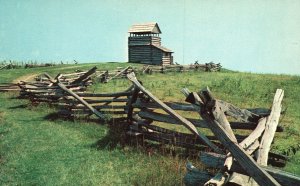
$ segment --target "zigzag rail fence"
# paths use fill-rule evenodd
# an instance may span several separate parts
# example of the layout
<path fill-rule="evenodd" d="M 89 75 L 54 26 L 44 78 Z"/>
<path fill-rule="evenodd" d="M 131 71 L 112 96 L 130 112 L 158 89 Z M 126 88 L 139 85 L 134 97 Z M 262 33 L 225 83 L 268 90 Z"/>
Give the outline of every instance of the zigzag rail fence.
<path fill-rule="evenodd" d="M 107 115 L 124 119 L 130 125 L 127 132 L 128 136 L 140 136 L 142 139 L 176 146 L 180 148 L 193 149 L 200 151 L 200 160 L 209 167 L 216 168 L 220 170 L 216 175 L 212 175 L 205 171 L 201 171 L 189 164 L 187 166 L 188 172 L 184 179 L 186 184 L 224 185 L 229 182 L 244 185 L 251 185 L 243 176 L 246 175 L 252 177 L 251 184 L 256 183 L 262 185 L 300 185 L 300 178 L 267 165 L 283 167 L 287 160 L 286 156 L 270 152 L 270 146 L 276 132 L 283 132 L 283 127 L 278 123 L 281 112 L 281 103 L 284 93 L 281 89 L 277 89 L 274 99 L 272 109 L 242 109 L 225 101 L 214 98 L 208 88 L 196 93 L 186 89 L 182 91 L 188 103 L 174 102 L 163 102 L 156 97 L 148 90 L 137 79 L 132 71 L 128 71 L 129 67 L 118 71 L 113 77 L 125 74 L 132 83 L 128 89 L 121 92 L 109 93 L 92 93 L 86 92 L 86 88 L 92 83 L 91 76 L 97 72 L 95 67 L 88 71 L 70 74 L 58 74 L 54 79 L 46 73 L 41 75 L 35 82 L 22 82 L 18 84 L 20 88 L 20 97 L 27 98 L 36 103 L 45 102 L 58 106 L 63 109 L 59 112 L 64 114 L 68 117 L 89 117 L 94 115 L 105 121 Z M 175 125 L 183 126 L 188 129 L 189 133 L 176 131 L 171 128 Z M 198 113 L 202 119 L 183 117 L 192 112 Z M 209 129 L 212 133 L 206 134 L 202 129 Z M 250 131 L 248 135 L 241 131 Z M 157 125 L 158 122 L 166 125 Z"/>

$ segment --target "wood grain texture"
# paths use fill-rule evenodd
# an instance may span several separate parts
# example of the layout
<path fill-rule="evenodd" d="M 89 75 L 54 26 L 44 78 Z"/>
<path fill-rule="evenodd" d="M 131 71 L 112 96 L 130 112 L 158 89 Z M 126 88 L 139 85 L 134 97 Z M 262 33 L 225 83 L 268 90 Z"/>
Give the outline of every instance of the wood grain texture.
<path fill-rule="evenodd" d="M 272 106 L 270 115 L 267 118 L 266 126 L 265 131 L 262 137 L 261 142 L 258 153 L 257 158 L 258 163 L 261 165 L 267 166 L 268 156 L 269 150 L 270 152 L 270 147 L 274 137 L 279 120 L 281 112 L 281 103 L 284 95 L 284 91 L 281 89 L 277 89 L 274 97 L 273 104 Z"/>

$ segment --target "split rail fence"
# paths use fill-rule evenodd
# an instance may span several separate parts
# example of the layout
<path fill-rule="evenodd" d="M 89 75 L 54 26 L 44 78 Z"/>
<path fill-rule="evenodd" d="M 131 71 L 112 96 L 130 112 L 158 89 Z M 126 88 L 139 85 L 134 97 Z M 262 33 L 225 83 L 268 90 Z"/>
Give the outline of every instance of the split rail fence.
<path fill-rule="evenodd" d="M 220 71 L 222 67 L 220 63 L 216 64 L 212 62 L 203 64 L 199 64 L 198 62 L 193 63 L 195 64 L 189 65 L 168 65 L 164 66 L 150 65 L 146 65 L 141 69 L 142 73 L 152 74 L 153 73 L 159 73 L 176 72 L 181 72 L 198 71 L 215 72 Z"/>
<path fill-rule="evenodd" d="M 133 72 L 128 72 L 129 67 L 118 71 L 113 78 L 125 73 L 132 84 L 128 89 L 121 92 L 111 93 L 90 93 L 85 91 L 91 83 L 91 76 L 97 72 L 95 67 L 88 71 L 70 74 L 58 74 L 54 79 L 46 73 L 42 75 L 34 82 L 23 82 L 19 85 L 21 89 L 19 96 L 30 99 L 33 103 L 46 102 L 59 106 L 67 117 L 90 117 L 95 116 L 102 120 L 117 117 L 122 118 L 128 122 L 129 126 L 127 134 L 131 136 L 141 137 L 141 139 L 152 141 L 188 149 L 195 149 L 200 151 L 200 159 L 205 165 L 220 170 L 214 175 L 208 172 L 199 170 L 190 164 L 187 164 L 188 173 L 185 177 L 185 185 L 223 185 L 229 183 L 244 185 L 300 185 L 300 178 L 273 167 L 283 167 L 288 158 L 282 155 L 270 152 L 270 147 L 276 132 L 284 132 L 279 123 L 281 112 L 281 103 L 285 91 L 277 89 L 271 109 L 242 109 L 232 104 L 222 100 L 216 99 L 208 88 L 202 90 L 198 92 L 191 92 L 187 89 L 181 90 L 187 103 L 175 102 L 164 102 L 159 99 L 143 86 Z M 172 128 L 176 125 L 180 125 L 186 128 L 189 132 L 179 132 Z M 197 113 L 199 118 L 182 117 L 191 115 L 191 113 Z M 211 133 L 202 131 L 207 128 Z"/>

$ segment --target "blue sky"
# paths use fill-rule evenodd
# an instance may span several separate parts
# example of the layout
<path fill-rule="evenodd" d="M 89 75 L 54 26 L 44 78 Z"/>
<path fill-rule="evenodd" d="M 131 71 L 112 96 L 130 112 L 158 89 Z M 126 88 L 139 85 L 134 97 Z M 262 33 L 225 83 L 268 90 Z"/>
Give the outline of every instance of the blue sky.
<path fill-rule="evenodd" d="M 164 46 L 173 50 L 175 61 L 182 64 L 189 64 L 197 60 L 202 63 L 211 61 L 219 62 L 225 67 L 236 70 L 252 72 L 300 74 L 300 0 L 274 0 L 252 1 L 244 0 L 238 1 L 228 0 L 224 1 L 206 0 L 167 0 L 163 1 L 157 0 L 146 1 L 138 0 L 56 0 L 0 0 L 0 60 L 9 60 L 68 61 L 77 60 L 81 62 L 127 61 L 127 30 L 133 23 L 158 22 L 162 32 L 162 42 Z"/>

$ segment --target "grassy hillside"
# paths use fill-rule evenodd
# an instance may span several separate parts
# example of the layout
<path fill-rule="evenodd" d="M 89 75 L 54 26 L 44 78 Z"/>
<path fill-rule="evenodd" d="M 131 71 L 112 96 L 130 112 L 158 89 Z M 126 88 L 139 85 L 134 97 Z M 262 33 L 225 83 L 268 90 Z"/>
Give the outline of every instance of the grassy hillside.
<path fill-rule="evenodd" d="M 180 185 L 185 171 L 184 166 L 187 160 L 168 152 L 161 154 L 158 150 L 138 147 L 134 145 L 124 145 L 124 134 L 117 128 L 111 129 L 108 125 L 95 122 L 79 121 L 65 121 L 61 119 L 49 120 L 46 116 L 55 112 L 55 108 L 42 104 L 37 107 L 32 106 L 27 100 L 19 100 L 14 93 L 0 93 L 0 183 L 7 185 L 25 184 L 36 185 L 71 185 L 75 184 L 96 185 L 110 185 L 114 184 L 137 185 Z M 270 108 L 276 88 L 281 88 L 285 90 L 285 95 L 283 101 L 283 106 L 286 111 L 280 122 L 285 127 L 285 133 L 276 134 L 275 142 L 272 146 L 272 151 L 283 154 L 290 152 L 291 160 L 284 169 L 290 172 L 300 175 L 300 152 L 292 153 L 290 149 L 299 149 L 300 101 L 300 76 L 272 75 L 230 72 L 210 73 L 191 73 L 177 73 L 142 75 L 138 77 L 151 92 L 159 98 L 165 101 L 184 101 L 184 97 L 180 92 L 181 88 L 186 87 L 195 92 L 208 85 L 216 97 L 225 100 L 243 108 L 252 108 L 259 107 Z M 60 72 L 72 72 L 77 69 L 88 69 L 96 65 L 100 69 L 113 69 L 119 66 L 126 67 L 126 63 L 101 63 L 96 64 L 68 65 L 45 68 L 5 70 L 0 72 L 0 83 L 10 82 L 19 77 L 48 72 L 54 75 Z M 96 92 L 110 92 L 127 89 L 131 82 L 125 80 L 114 80 L 106 84 L 96 84 L 89 89 Z M 178 130 L 185 130 L 179 127 Z M 194 112 L 194 117 L 198 117 Z"/>

